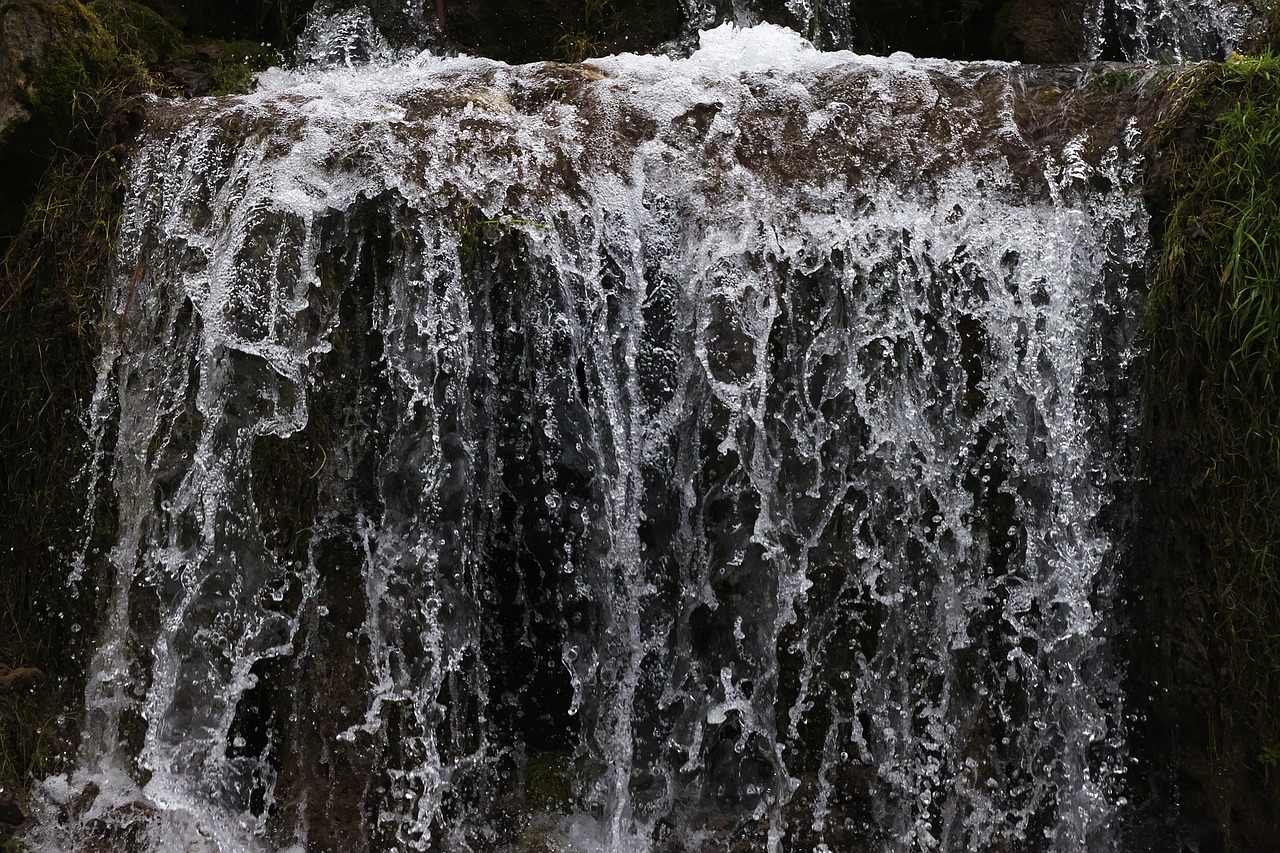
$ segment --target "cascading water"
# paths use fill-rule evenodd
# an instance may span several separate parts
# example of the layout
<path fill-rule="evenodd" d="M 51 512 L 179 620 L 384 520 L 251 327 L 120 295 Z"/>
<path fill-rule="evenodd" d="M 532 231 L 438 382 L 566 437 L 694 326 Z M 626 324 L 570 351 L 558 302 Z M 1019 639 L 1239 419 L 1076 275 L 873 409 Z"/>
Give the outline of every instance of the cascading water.
<path fill-rule="evenodd" d="M 1257 17 L 1257 6 L 1254 0 L 1092 0 L 1093 4 L 1086 25 L 1089 57 L 1094 59 L 1111 51 L 1129 61 L 1197 61 L 1214 58 L 1226 58 L 1241 41 Z"/>
<path fill-rule="evenodd" d="M 79 770 L 45 782 L 36 849 L 239 850 L 1114 850 L 1125 803 L 1126 723 L 1114 595 L 1127 520 L 1148 222 L 1135 190 L 1136 141 L 1134 73 L 822 55 L 784 29 L 714 29 L 690 59 L 626 56 L 581 65 L 511 67 L 487 60 L 422 58 L 400 65 L 265 75 L 253 96 L 155 105 L 133 168 L 92 423 L 101 488 L 114 494 L 117 534 L 104 560 L 112 580 L 105 632 L 92 665 Z"/>

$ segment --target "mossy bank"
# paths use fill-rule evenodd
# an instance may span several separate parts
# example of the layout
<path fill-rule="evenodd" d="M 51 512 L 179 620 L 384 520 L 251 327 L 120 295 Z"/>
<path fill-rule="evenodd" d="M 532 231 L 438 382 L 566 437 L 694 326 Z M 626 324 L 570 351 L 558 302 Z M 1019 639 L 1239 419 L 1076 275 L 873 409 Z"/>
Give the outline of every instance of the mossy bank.
<path fill-rule="evenodd" d="M 254 72 L 277 58 L 277 51 L 258 42 L 228 41 L 229 33 L 184 29 L 187 20 L 162 3 L 145 4 L 119 0 L 17 0 L 0 4 L 0 263 L 0 482 L 0 670 L 16 667 L 48 675 L 0 692 L 0 798 L 59 768 L 76 746 L 85 667 L 105 591 L 102 578 L 89 577 L 73 587 L 65 582 L 73 553 L 110 524 L 110 507 L 104 504 L 86 512 L 81 478 L 87 457 L 81 414 L 91 387 L 99 329 L 101 291 L 110 267 L 124 162 L 140 124 L 146 95 L 243 90 Z"/>
<path fill-rule="evenodd" d="M 1150 298 L 1149 449 L 1146 466 L 1148 512 L 1143 553 L 1135 567 L 1135 588 L 1157 630 L 1132 688 L 1147 696 L 1154 731 L 1150 757 L 1170 760 L 1170 795 L 1182 805 L 1190 832 L 1204 850 L 1252 851 L 1280 849 L 1280 394 L 1280 66 L 1272 39 L 1263 39 L 1252 54 L 1202 67 L 1181 82 L 1181 108 L 1156 129 L 1150 139 L 1152 201 L 1162 215 L 1156 273 Z"/>

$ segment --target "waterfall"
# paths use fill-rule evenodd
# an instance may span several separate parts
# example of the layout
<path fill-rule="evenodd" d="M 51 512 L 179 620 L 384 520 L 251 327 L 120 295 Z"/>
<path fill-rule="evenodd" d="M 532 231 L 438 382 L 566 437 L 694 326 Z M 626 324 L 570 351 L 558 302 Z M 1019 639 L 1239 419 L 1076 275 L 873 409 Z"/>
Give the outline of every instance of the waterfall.
<path fill-rule="evenodd" d="M 1115 850 L 1126 801 L 1127 718 L 1116 584 L 1130 512 L 1149 222 L 1136 190 L 1143 70 L 1104 66 L 1053 69 L 818 52 L 786 29 L 711 29 L 689 59 L 627 55 L 570 67 L 431 57 L 348 68 L 340 46 L 320 45 L 336 68 L 267 72 L 251 96 L 154 104 L 133 162 L 91 421 L 97 488 L 114 496 L 111 547 L 82 557 L 110 577 L 106 622 L 91 668 L 78 770 L 44 782 L 35 850 L 652 851 L 743 849 L 843 851 Z"/>

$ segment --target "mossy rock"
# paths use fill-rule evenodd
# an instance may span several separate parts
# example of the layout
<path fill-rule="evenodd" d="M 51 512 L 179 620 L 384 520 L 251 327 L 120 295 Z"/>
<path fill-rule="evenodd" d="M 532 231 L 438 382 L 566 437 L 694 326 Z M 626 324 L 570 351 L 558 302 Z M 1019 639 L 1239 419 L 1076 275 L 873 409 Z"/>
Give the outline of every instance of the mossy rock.
<path fill-rule="evenodd" d="M 55 141 L 69 132 L 77 112 L 89 108 L 80 100 L 91 93 L 120 53 L 115 41 L 99 19 L 77 0 L 36 0 L 36 5 L 53 33 L 53 48 L 39 68 L 25 94 L 36 131 Z"/>
<path fill-rule="evenodd" d="M 0 337 L 6 356 L 0 363 L 0 410 L 6 413 L 1 435 L 0 540 L 10 544 L 0 578 L 0 659 L 15 666 L 40 667 L 50 678 L 37 689 L 0 703 L 0 784 L 15 787 L 49 772 L 74 751 L 78 736 L 76 721 L 83 695 L 83 670 L 100 600 L 96 595 L 76 596 L 65 584 L 69 557 L 84 528 L 83 497 L 73 485 L 84 464 L 84 434 L 76 415 L 91 386 L 93 355 L 119 200 L 121 162 L 139 124 L 136 95 L 149 89 L 150 76 L 135 56 L 124 53 L 101 19 L 79 0 L 20 0 L 0 6 L 6 28 L 17 23 L 32 40 L 18 64 L 17 97 L 25 118 L 10 129 L 0 153 Z"/>
<path fill-rule="evenodd" d="M 0 5 L 0 147 L 0 163 L 7 177 L 0 189 L 0 234 L 14 234 L 24 211 L 21 202 L 29 195 L 52 146 L 61 143 L 70 132 L 80 97 L 91 88 L 91 80 L 102 72 L 100 66 L 115 54 L 113 42 L 97 20 L 76 0 L 54 3 L 47 0 L 21 0 Z"/>
<path fill-rule="evenodd" d="M 1280 634 L 1280 402 L 1280 303 L 1274 298 L 1280 274 L 1280 192 L 1275 145 L 1280 133 L 1280 62 L 1273 49 L 1220 64 L 1204 65 L 1178 79 L 1176 109 L 1150 130 L 1146 144 L 1148 193 L 1156 212 L 1159 260 L 1149 299 L 1148 446 L 1142 467 L 1149 472 L 1131 596 L 1149 600 L 1145 634 L 1158 638 L 1134 648 L 1134 683 L 1164 686 L 1144 701 L 1136 690 L 1137 714 L 1151 721 L 1137 730 L 1137 754 L 1151 776 L 1176 794 L 1184 822 L 1195 827 L 1204 849 L 1243 851 L 1280 849 Z"/>

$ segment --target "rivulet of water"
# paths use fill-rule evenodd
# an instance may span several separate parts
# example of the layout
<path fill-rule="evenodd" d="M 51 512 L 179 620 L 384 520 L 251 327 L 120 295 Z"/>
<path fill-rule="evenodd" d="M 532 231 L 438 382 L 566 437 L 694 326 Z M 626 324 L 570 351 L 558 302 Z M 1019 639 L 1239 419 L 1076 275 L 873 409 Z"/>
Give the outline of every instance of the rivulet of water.
<path fill-rule="evenodd" d="M 1105 66 L 1057 70 L 819 53 L 784 29 L 709 30 L 690 59 L 626 56 L 570 67 L 428 57 L 349 69 L 336 42 L 327 68 L 265 74 L 252 96 L 155 104 L 133 165 L 91 426 L 118 522 L 112 548 L 83 557 L 112 576 L 109 617 L 91 668 L 79 769 L 44 783 L 35 850 L 844 851 L 1113 850 L 1125 804 L 1126 726 L 1115 589 L 1130 505 L 1133 436 L 1140 409 L 1135 366 L 1147 266 L 1147 216 L 1135 190 L 1143 71 Z"/>

